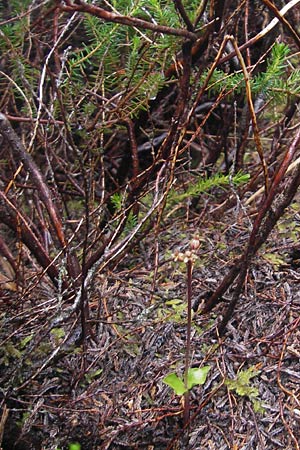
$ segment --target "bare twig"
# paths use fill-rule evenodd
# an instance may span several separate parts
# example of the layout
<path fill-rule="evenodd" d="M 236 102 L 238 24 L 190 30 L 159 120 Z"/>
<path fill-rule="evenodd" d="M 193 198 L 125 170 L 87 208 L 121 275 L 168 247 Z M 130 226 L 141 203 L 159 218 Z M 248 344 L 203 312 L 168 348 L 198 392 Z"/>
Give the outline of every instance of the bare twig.
<path fill-rule="evenodd" d="M 262 145 L 260 140 L 258 127 L 257 120 L 252 98 L 250 79 L 250 76 L 245 64 L 244 60 L 239 49 L 236 41 L 234 37 L 230 37 L 230 41 L 232 42 L 236 52 L 240 65 L 241 65 L 244 77 L 246 89 L 246 95 L 252 123 L 254 135 L 254 139 L 256 144 L 257 151 L 259 155 L 262 165 L 264 175 L 265 187 L 266 193 L 268 193 L 269 182 L 268 177 L 268 170 L 264 156 Z"/>
<path fill-rule="evenodd" d="M 257 42 L 265 36 L 279 23 L 279 19 L 278 18 L 274 18 L 267 26 L 252 38 L 240 46 L 239 47 L 239 51 L 241 52 L 246 49 L 257 43 Z M 300 2 L 300 0 L 292 0 L 284 6 L 279 12 L 282 18 L 289 10 Z M 237 51 L 234 51 L 224 57 L 220 59 L 219 64 L 222 64 L 230 60 L 235 56 L 236 52 Z"/>
<path fill-rule="evenodd" d="M 194 27 L 188 16 L 188 15 L 183 5 L 181 0 L 173 0 L 175 6 L 179 13 L 186 25 L 188 30 L 191 32 L 193 32 L 194 31 Z"/>
<path fill-rule="evenodd" d="M 289 34 L 291 35 L 299 49 L 300 49 L 300 38 L 298 33 L 296 29 L 293 28 L 289 22 L 284 16 L 282 13 L 282 9 L 280 12 L 277 8 L 270 0 L 262 0 L 265 5 L 270 9 L 286 29 Z"/>
<path fill-rule="evenodd" d="M 1 444 L 2 444 L 3 437 L 5 426 L 5 424 L 7 420 L 9 414 L 9 410 L 5 404 L 4 405 L 2 411 L 2 413 L 0 423 L 0 448 L 2 448 Z"/>

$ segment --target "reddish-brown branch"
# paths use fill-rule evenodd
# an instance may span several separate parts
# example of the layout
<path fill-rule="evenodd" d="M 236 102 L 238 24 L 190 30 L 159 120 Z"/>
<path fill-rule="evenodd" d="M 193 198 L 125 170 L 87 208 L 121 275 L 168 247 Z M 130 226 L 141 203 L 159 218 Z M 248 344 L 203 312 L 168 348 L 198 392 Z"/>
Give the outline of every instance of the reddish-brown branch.
<path fill-rule="evenodd" d="M 194 27 L 188 16 L 188 15 L 181 1 L 182 0 L 173 0 L 175 6 L 179 13 L 186 25 L 188 30 L 192 32 L 194 31 Z"/>
<path fill-rule="evenodd" d="M 218 332 L 220 336 L 224 334 L 228 322 L 232 316 L 236 305 L 242 291 L 248 267 L 249 267 L 252 258 L 267 239 L 278 220 L 284 213 L 285 209 L 291 202 L 300 184 L 300 168 L 299 168 L 287 188 L 283 194 L 283 199 L 275 206 L 274 211 L 270 208 L 268 211 L 265 221 L 257 232 L 250 252 L 248 247 L 237 266 L 232 268 L 230 272 L 225 277 L 219 287 L 209 300 L 202 312 L 207 312 L 207 305 L 210 306 L 209 310 L 213 308 L 216 304 L 216 293 L 223 295 L 238 275 L 238 279 L 236 285 L 232 298 L 225 312 L 222 320 L 218 328 Z"/>
<path fill-rule="evenodd" d="M 241 257 L 237 260 L 232 268 L 224 278 L 217 289 L 211 296 L 202 310 L 202 314 L 210 311 L 217 303 L 239 274 L 238 281 L 232 299 L 225 313 L 219 328 L 220 335 L 224 334 L 225 328 L 233 313 L 243 287 L 246 272 L 253 257 L 267 239 L 270 233 L 281 216 L 283 215 L 286 208 L 291 202 L 300 184 L 300 166 L 297 170 L 286 188 L 282 194 L 282 198 L 271 208 L 275 195 L 278 191 L 279 185 L 283 178 L 287 168 L 296 150 L 300 144 L 300 126 L 293 141 L 286 154 L 284 159 L 275 176 L 267 198 L 264 202 L 257 217 L 245 251 Z"/>
<path fill-rule="evenodd" d="M 11 121 L 14 122 L 18 122 L 22 123 L 23 122 L 27 122 L 32 123 L 36 121 L 38 119 L 35 119 L 27 117 L 21 117 L 15 116 L 8 114 L 6 114 L 6 118 Z M 64 125 L 64 122 L 59 120 L 53 119 L 39 119 L 39 122 L 42 124 L 49 124 Z"/>
<path fill-rule="evenodd" d="M 17 210 L 15 206 L 9 201 L 4 193 L 0 190 L 0 207 L 1 221 L 18 235 L 19 234 L 22 241 L 31 252 L 41 266 L 48 274 L 54 285 L 58 285 L 59 272 L 47 253 L 41 243 L 36 237 L 25 219 Z"/>
<path fill-rule="evenodd" d="M 14 131 L 5 115 L 0 114 L 0 132 L 10 145 L 17 158 L 23 163 L 24 167 L 30 174 L 32 181 L 38 189 L 40 197 L 44 204 L 48 212 L 49 216 L 56 231 L 57 236 L 63 248 L 66 244 L 62 224 L 58 216 L 56 208 L 52 200 L 50 191 L 40 171 L 30 154 L 28 154 L 17 134 Z"/>
<path fill-rule="evenodd" d="M 208 0 L 202 0 L 201 4 L 200 4 L 198 9 L 197 11 L 197 15 L 194 22 L 194 28 L 196 28 L 200 21 L 205 11 L 207 6 Z"/>
<path fill-rule="evenodd" d="M 228 273 L 224 277 L 222 281 L 217 288 L 209 298 L 202 309 L 201 314 L 207 313 L 213 309 L 222 299 L 222 297 L 227 290 L 232 284 L 236 278 L 240 271 L 242 263 L 241 259 L 236 259 L 233 263 L 232 267 Z"/>
<path fill-rule="evenodd" d="M 139 174 L 140 168 L 139 162 L 137 145 L 136 138 L 134 130 L 134 124 L 131 119 L 126 119 L 125 122 L 128 132 L 131 150 L 132 158 L 132 166 L 133 170 L 132 171 L 133 175 L 133 179 L 136 180 Z"/>
<path fill-rule="evenodd" d="M 70 12 L 79 12 L 88 13 L 95 16 L 100 18 L 106 21 L 117 23 L 128 26 L 151 30 L 154 32 L 183 37 L 190 40 L 195 41 L 197 40 L 198 36 L 194 33 L 185 29 L 179 29 L 157 24 L 152 23 L 135 17 L 126 16 L 108 11 L 98 6 L 86 3 L 79 0 L 76 1 L 76 4 L 68 0 L 65 1 L 65 6 L 61 3 L 58 5 L 60 10 Z"/>
<path fill-rule="evenodd" d="M 257 239 L 258 232 L 264 217 L 269 210 L 276 194 L 277 194 L 280 184 L 294 156 L 296 151 L 299 147 L 300 143 L 300 126 L 295 137 L 291 144 L 287 150 L 283 160 L 276 173 L 274 179 L 267 197 L 259 209 L 259 211 L 253 226 L 249 241 L 247 253 L 250 254 L 253 252 L 254 246 Z"/>
<path fill-rule="evenodd" d="M 40 169 L 38 167 L 32 157 L 27 152 L 18 136 L 15 132 L 4 114 L 0 114 L 0 133 L 7 141 L 11 147 L 14 154 L 23 164 L 25 169 L 29 172 L 32 182 L 38 190 L 39 196 L 46 208 L 60 244 L 61 248 L 67 251 L 67 259 L 68 272 L 73 280 L 77 279 L 80 273 L 80 269 L 77 257 L 69 253 L 67 250 L 67 241 L 64 234 L 62 223 L 55 205 L 53 201 L 51 192 L 45 181 Z M 36 257 L 41 259 L 41 264 L 43 267 L 47 267 L 51 261 L 48 256 L 43 255 L 39 248 L 34 245 L 33 244 L 31 249 Z M 26 243 L 30 238 L 28 232 L 25 233 Z M 39 256 L 36 256 L 35 251 L 35 247 L 37 252 Z"/>
<path fill-rule="evenodd" d="M 15 262 L 15 260 L 10 250 L 1 236 L 0 237 L 0 252 L 7 260 L 16 274 L 17 274 L 18 267 L 17 266 Z"/>

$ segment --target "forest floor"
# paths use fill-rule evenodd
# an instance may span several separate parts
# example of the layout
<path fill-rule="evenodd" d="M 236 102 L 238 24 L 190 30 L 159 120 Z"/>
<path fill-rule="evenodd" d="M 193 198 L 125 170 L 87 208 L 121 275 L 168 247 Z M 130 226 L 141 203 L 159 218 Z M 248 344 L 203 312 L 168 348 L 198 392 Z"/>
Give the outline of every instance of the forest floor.
<path fill-rule="evenodd" d="M 178 214 L 165 220 L 156 236 L 152 233 L 123 260 L 120 265 L 98 276 L 90 297 L 90 323 L 94 335 L 79 346 L 80 322 L 74 317 L 59 327 L 48 330 L 49 319 L 59 307 L 57 295 L 46 282 L 21 299 L 19 293 L 2 290 L 1 299 L 1 373 L 2 397 L 7 399 L 8 419 L 3 412 L 1 428 L 4 432 L 2 450 L 67 449 L 71 443 L 79 443 L 81 450 L 106 449 L 149 449 L 250 450 L 299 449 L 300 431 L 300 307 L 298 255 L 294 248 L 300 226 L 297 221 L 297 203 L 293 203 L 249 268 L 244 289 L 223 337 L 217 336 L 217 325 L 231 296 L 230 289 L 211 314 L 193 314 L 191 367 L 210 366 L 204 386 L 194 386 L 190 392 L 190 423 L 184 430 L 182 398 L 161 380 L 171 372 L 183 375 L 186 343 L 186 264 L 174 261 L 174 252 L 185 250 L 196 232 L 200 237 L 201 244 L 193 271 L 192 292 L 194 303 L 218 286 L 236 256 L 240 254 L 249 237 L 251 211 L 236 206 L 224 214 L 221 220 L 210 220 L 209 215 L 185 217 Z"/>
<path fill-rule="evenodd" d="M 1 35 L 0 198 L 0 450 L 300 450 L 300 194 L 293 197 L 300 183 L 299 154 L 299 76 L 299 1 L 205 2 L 152 2 L 35 2 L 0 2 Z M 208 368 L 207 378 L 189 389 L 189 411 L 185 410 L 187 396 L 178 395 L 164 380 L 172 372 L 182 379 L 186 366 L 188 326 L 188 290 L 193 304 L 189 366 L 195 369 Z M 178 254 L 187 252 L 194 237 L 201 241 L 193 262 L 192 282 L 188 285 L 187 261 L 178 261 Z M 211 311 L 202 313 L 210 298 L 222 285 L 228 288 Z M 239 296 L 224 333 L 218 332 L 238 292 Z M 238 267 L 243 269 L 230 284 L 222 281 Z M 264 184 L 268 195 L 261 196 Z"/>

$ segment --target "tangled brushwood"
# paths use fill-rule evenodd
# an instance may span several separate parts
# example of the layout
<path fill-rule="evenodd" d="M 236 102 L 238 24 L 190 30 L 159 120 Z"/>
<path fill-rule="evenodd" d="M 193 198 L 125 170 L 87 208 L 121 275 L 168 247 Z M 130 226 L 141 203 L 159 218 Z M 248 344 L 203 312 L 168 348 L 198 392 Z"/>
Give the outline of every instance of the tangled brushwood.
<path fill-rule="evenodd" d="M 300 0 L 210 1 L 183 0 L 53 1 L 11 0 L 0 4 L 0 342 L 0 445 L 4 449 L 193 449 L 299 449 L 300 404 L 299 399 L 299 267 L 300 101 Z"/>

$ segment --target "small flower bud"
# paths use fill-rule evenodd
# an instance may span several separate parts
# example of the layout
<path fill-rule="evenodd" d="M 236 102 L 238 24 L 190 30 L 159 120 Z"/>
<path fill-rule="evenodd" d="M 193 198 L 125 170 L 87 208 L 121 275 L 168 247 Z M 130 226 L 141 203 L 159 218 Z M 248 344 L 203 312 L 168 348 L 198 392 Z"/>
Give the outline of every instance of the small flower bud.
<path fill-rule="evenodd" d="M 192 251 L 188 250 L 186 250 L 185 255 L 185 256 L 187 259 L 191 259 L 192 255 Z"/>
<path fill-rule="evenodd" d="M 173 254 L 173 257 L 175 262 L 179 261 L 180 262 L 184 261 L 185 256 L 181 251 L 180 253 L 177 249 Z"/>
<path fill-rule="evenodd" d="M 195 236 L 190 242 L 190 246 L 191 250 L 196 251 L 200 246 L 200 240 L 198 236 Z"/>

